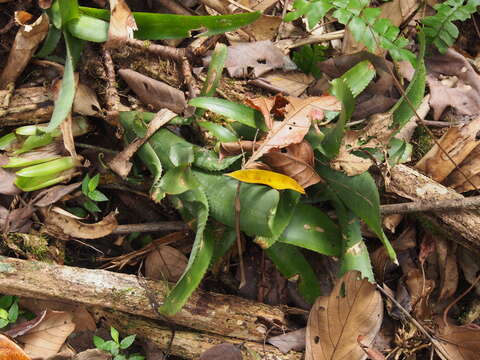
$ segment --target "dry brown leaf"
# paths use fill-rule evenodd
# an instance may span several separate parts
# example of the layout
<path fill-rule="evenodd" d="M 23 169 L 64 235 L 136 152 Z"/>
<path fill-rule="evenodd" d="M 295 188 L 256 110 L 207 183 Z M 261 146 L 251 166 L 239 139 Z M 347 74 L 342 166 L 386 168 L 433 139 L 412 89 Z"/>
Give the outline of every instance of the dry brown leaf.
<path fill-rule="evenodd" d="M 391 214 L 384 216 L 382 222 L 383 226 L 388 230 L 393 233 L 395 233 L 396 228 L 401 222 L 403 220 L 404 216 L 403 214 Z"/>
<path fill-rule="evenodd" d="M 457 246 L 453 241 L 450 241 L 442 237 L 437 237 L 434 239 L 435 243 L 435 248 L 437 253 L 438 265 L 438 269 L 440 276 L 440 293 L 438 297 L 438 301 L 447 300 L 454 295 L 457 289 L 459 278 L 457 262 L 457 256 L 456 252 Z"/>
<path fill-rule="evenodd" d="M 449 128 L 448 130 L 429 151 L 416 165 L 416 169 L 438 182 L 442 183 L 455 168 L 455 164 L 460 165 L 480 142 L 476 140 L 476 135 L 480 130 L 480 116 L 467 124 L 460 127 Z M 445 155 L 444 151 L 446 151 L 449 157 Z M 455 161 L 454 165 L 451 160 Z"/>
<path fill-rule="evenodd" d="M 4 89 L 7 88 L 8 84 L 15 83 L 16 80 L 26 67 L 37 48 L 46 36 L 48 32 L 49 24 L 49 20 L 47 15 L 43 14 L 31 25 L 25 25 L 21 27 L 17 33 L 13 44 L 11 48 L 7 62 L 0 76 L 0 89 Z"/>
<path fill-rule="evenodd" d="M 437 354 L 444 360 L 478 360 L 480 352 L 480 331 L 478 328 L 466 326 L 457 326 L 449 324 L 446 327 L 442 320 L 438 319 L 436 323 L 440 326 L 436 334 L 440 340 L 436 340 L 436 344 L 441 347 L 444 353 L 448 354 L 449 359 L 447 359 L 436 349 Z"/>
<path fill-rule="evenodd" d="M 271 7 L 277 3 L 279 1 L 277 0 L 249 0 L 249 6 L 252 10 L 259 11 L 263 11 Z"/>
<path fill-rule="evenodd" d="M 434 112 L 434 119 L 438 120 L 447 107 L 453 107 L 459 114 L 466 115 L 478 115 L 480 112 L 480 77 L 473 68 L 465 57 L 452 49 L 448 49 L 445 54 L 432 56 L 426 59 L 426 64 L 428 72 L 427 79 L 430 90 L 430 104 Z"/>
<path fill-rule="evenodd" d="M 315 79 L 313 76 L 300 72 L 274 72 L 270 73 L 263 77 L 259 79 L 265 81 L 280 92 L 285 93 L 289 95 L 295 96 L 299 96 L 304 93 L 307 88 L 312 84 Z"/>
<path fill-rule="evenodd" d="M 96 331 L 96 324 L 94 319 L 90 313 L 89 313 L 84 305 L 63 302 L 51 300 L 47 300 L 28 298 L 20 298 L 20 306 L 34 313 L 40 313 L 46 309 L 56 311 L 62 311 L 70 313 L 72 315 L 75 326 L 75 332 L 86 331 Z"/>
<path fill-rule="evenodd" d="M 273 126 L 273 122 L 274 120 L 273 115 L 283 115 L 285 111 L 285 107 L 289 103 L 289 99 L 288 99 L 281 95 L 277 95 L 272 97 L 260 97 L 248 99 L 245 100 L 245 104 L 261 112 L 264 117 L 266 125 L 270 130 Z"/>
<path fill-rule="evenodd" d="M 382 322 L 383 308 L 382 298 L 373 284 L 369 283 L 367 279 L 360 279 L 360 272 L 350 271 L 338 280 L 329 297 L 318 298 L 309 314 L 306 339 L 306 360 L 335 360 L 345 359 L 356 360 L 365 359 L 366 355 L 357 342 L 359 334 L 365 337 L 363 342 L 367 347 L 371 345 L 380 328 Z"/>
<path fill-rule="evenodd" d="M 62 138 L 65 149 L 67 150 L 70 155 L 74 160 L 75 161 L 79 161 L 80 159 L 77 154 L 76 152 L 74 139 L 72 125 L 72 118 L 70 113 L 62 122 L 60 125 L 60 127 L 62 134 Z"/>
<path fill-rule="evenodd" d="M 205 351 L 200 355 L 199 360 L 242 360 L 243 358 L 242 353 L 237 346 L 229 343 L 224 343 L 213 346 L 209 349 Z"/>
<path fill-rule="evenodd" d="M 60 312 L 47 310 L 47 312 L 42 322 L 37 326 L 32 329 L 26 334 L 18 338 L 20 341 L 25 344 L 24 349 L 28 355 L 34 358 L 46 358 L 56 354 L 60 349 L 69 335 L 73 332 L 75 325 L 72 320 L 72 314 L 65 312 Z"/>
<path fill-rule="evenodd" d="M 41 191 L 32 199 L 31 204 L 38 207 L 45 207 L 51 205 L 55 203 L 65 196 L 69 194 L 81 186 L 81 182 L 71 184 L 67 185 L 58 185 L 45 189 Z"/>
<path fill-rule="evenodd" d="M 454 169 L 448 176 L 444 181 L 443 184 L 449 187 L 453 188 L 459 192 L 463 192 L 471 190 L 474 190 L 474 188 L 467 179 L 472 180 L 476 176 L 480 175 L 480 145 L 477 145 L 468 155 L 462 162 L 459 167 Z"/>
<path fill-rule="evenodd" d="M 151 78 L 130 69 L 122 69 L 117 72 L 126 81 L 129 86 L 143 103 L 151 106 L 156 111 L 166 108 L 178 114 L 184 110 L 186 106 L 185 93 L 160 81 Z"/>
<path fill-rule="evenodd" d="M 133 39 L 133 32 L 138 29 L 134 18 L 125 0 L 110 0 L 110 8 L 111 12 L 109 29 L 108 34 L 108 39 L 106 45 L 111 48 L 118 47 L 124 45 L 127 39 Z"/>
<path fill-rule="evenodd" d="M 280 335 L 268 338 L 267 342 L 278 348 L 281 352 L 285 354 L 292 350 L 299 351 L 304 351 L 306 344 L 306 338 L 305 340 L 306 332 L 306 328 L 303 328 L 293 331 Z"/>
<path fill-rule="evenodd" d="M 262 14 L 256 21 L 242 28 L 244 30 L 250 35 L 253 35 L 255 41 L 274 40 L 278 32 L 278 28 L 282 22 L 282 18 L 278 16 L 264 15 Z"/>
<path fill-rule="evenodd" d="M 357 339 L 358 343 L 364 351 L 368 358 L 372 360 L 386 360 L 385 356 L 379 351 L 373 347 L 371 346 L 364 345 L 363 341 L 365 337 L 361 336 L 360 335 Z"/>
<path fill-rule="evenodd" d="M 45 222 L 46 225 L 53 226 L 59 231 L 65 234 L 76 238 L 87 239 L 94 239 L 103 237 L 109 235 L 117 226 L 116 211 L 111 212 L 100 221 L 96 223 L 89 224 L 83 223 L 73 218 L 50 211 L 47 215 Z"/>
<path fill-rule="evenodd" d="M 187 266 L 188 260 L 186 256 L 180 251 L 168 245 L 163 245 L 157 247 L 151 251 L 145 260 L 145 275 L 150 278 L 158 280 L 166 280 L 172 282 L 176 282 L 179 280 Z"/>
<path fill-rule="evenodd" d="M 29 356 L 13 341 L 6 336 L 0 333 L 0 360 L 31 360 Z"/>
<path fill-rule="evenodd" d="M 431 294 L 435 287 L 435 281 L 428 279 L 424 278 L 422 271 L 416 268 L 408 271 L 405 276 L 405 284 L 411 297 L 411 302 L 413 305 L 413 313 L 415 318 L 421 320 L 427 319 L 431 315 L 432 309 L 429 303 L 429 298 Z"/>
<path fill-rule="evenodd" d="M 88 116 L 93 116 L 98 115 L 101 109 L 97 96 L 94 90 L 85 84 L 79 82 L 76 89 L 74 101 L 73 106 L 73 112 L 83 115 Z"/>
<path fill-rule="evenodd" d="M 15 186 L 14 182 L 15 182 L 16 177 L 15 173 L 9 171 L 4 169 L 5 168 L 0 168 L 0 194 L 7 195 L 16 195 L 21 193 L 21 190 Z"/>
<path fill-rule="evenodd" d="M 77 354 L 71 359 L 74 360 L 109 360 L 113 357 L 112 356 L 111 354 L 101 350 L 97 349 L 88 349 Z"/>
<path fill-rule="evenodd" d="M 225 64 L 226 69 L 231 77 L 238 78 L 252 77 L 256 78 L 271 70 L 277 69 L 292 70 L 296 68 L 292 61 L 286 56 L 270 40 L 245 43 L 240 43 L 233 45 L 228 48 L 228 55 Z"/>
<path fill-rule="evenodd" d="M 314 154 L 311 145 L 306 141 L 302 141 L 301 143 L 290 145 L 284 149 L 286 151 L 272 151 L 263 155 L 263 161 L 274 170 L 293 178 L 304 188 L 306 188 L 319 182 L 322 180 L 315 170 L 314 167 Z"/>
<path fill-rule="evenodd" d="M 33 328 L 37 326 L 37 325 L 41 323 L 46 315 L 46 310 L 43 310 L 38 312 L 38 316 L 31 320 L 23 322 L 19 324 L 15 324 L 14 326 L 4 333 L 4 334 L 9 336 L 13 338 L 24 335 L 25 334 Z"/>
<path fill-rule="evenodd" d="M 131 158 L 142 145 L 161 127 L 167 123 L 177 115 L 169 110 L 163 109 L 157 113 L 149 124 L 144 137 L 135 139 L 129 144 L 108 163 L 108 166 L 117 174 L 122 178 L 126 178 L 133 165 L 130 161 Z"/>
<path fill-rule="evenodd" d="M 337 99 L 332 96 L 324 96 L 322 97 L 312 97 L 293 103 L 291 100 L 287 107 L 287 112 L 285 118 L 282 122 L 275 123 L 262 143 L 249 159 L 245 165 L 246 168 L 268 152 L 272 150 L 284 148 L 292 144 L 300 143 L 310 128 L 312 117 L 316 118 L 319 114 L 323 114 L 325 110 L 335 111 L 339 110 L 340 105 Z"/>

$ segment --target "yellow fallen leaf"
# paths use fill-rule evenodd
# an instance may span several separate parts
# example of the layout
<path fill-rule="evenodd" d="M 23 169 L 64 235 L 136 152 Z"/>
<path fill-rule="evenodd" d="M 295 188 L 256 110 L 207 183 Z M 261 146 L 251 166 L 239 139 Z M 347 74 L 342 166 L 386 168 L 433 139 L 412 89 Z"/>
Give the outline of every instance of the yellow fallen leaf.
<path fill-rule="evenodd" d="M 264 184 L 278 190 L 289 189 L 305 194 L 305 190 L 297 181 L 290 177 L 282 174 L 270 171 L 265 170 L 251 169 L 245 169 L 232 172 L 224 175 L 232 177 L 240 181 L 249 183 Z"/>

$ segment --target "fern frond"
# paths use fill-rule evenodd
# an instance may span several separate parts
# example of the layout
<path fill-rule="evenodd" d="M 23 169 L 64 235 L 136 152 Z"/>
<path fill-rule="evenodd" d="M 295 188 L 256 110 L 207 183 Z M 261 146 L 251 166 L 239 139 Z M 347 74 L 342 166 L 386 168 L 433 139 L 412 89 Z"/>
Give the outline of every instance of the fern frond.
<path fill-rule="evenodd" d="M 424 30 L 428 44 L 434 44 L 441 53 L 445 53 L 449 47 L 453 45 L 459 34 L 459 30 L 453 22 L 459 20 L 463 21 L 469 18 L 476 10 L 480 4 L 480 0 L 448 0 L 440 4 L 433 6 L 437 12 L 434 16 L 425 17 L 421 22 L 425 25 Z"/>

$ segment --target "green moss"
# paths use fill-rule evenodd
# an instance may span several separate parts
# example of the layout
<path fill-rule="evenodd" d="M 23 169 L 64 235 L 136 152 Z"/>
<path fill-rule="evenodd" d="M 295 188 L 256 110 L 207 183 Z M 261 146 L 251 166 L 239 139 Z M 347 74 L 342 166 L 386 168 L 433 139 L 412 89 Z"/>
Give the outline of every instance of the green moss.
<path fill-rule="evenodd" d="M 430 135 L 423 126 L 418 126 L 415 130 L 412 139 L 412 143 L 414 147 L 413 156 L 413 160 L 416 162 L 422 158 L 432 147 L 434 145 L 434 141 Z"/>

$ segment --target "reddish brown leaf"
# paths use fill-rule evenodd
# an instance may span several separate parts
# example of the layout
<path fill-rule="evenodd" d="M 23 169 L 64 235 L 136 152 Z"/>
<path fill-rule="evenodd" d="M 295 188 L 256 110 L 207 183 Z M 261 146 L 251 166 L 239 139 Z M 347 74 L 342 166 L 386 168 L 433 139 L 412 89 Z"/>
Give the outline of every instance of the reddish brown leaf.
<path fill-rule="evenodd" d="M 245 165 L 246 168 L 265 154 L 270 151 L 287 147 L 291 144 L 300 143 L 308 131 L 310 127 L 312 119 L 312 112 L 322 112 L 326 110 L 339 110 L 340 104 L 336 98 L 331 96 L 324 96 L 322 97 L 313 97 L 302 100 L 295 103 L 291 101 L 287 106 L 287 112 L 285 118 L 282 122 L 275 123 L 260 146 L 252 155 Z"/>
<path fill-rule="evenodd" d="M 437 333 L 439 340 L 436 340 L 436 344 L 444 351 L 439 351 L 436 347 L 436 352 L 442 359 L 446 360 L 446 358 L 443 354 L 448 355 L 450 360 L 478 360 L 480 352 L 480 329 L 466 326 L 457 326 L 449 324 L 446 327 L 440 319 L 436 322 L 439 326 Z"/>
<path fill-rule="evenodd" d="M 364 336 L 363 344 L 370 347 L 382 324 L 383 306 L 381 297 L 373 284 L 369 283 L 367 279 L 360 279 L 360 272 L 350 271 L 338 280 L 330 296 L 317 299 L 310 313 L 307 327 L 306 360 L 333 360 L 346 359 L 357 360 L 366 358 L 364 352 L 357 342 L 358 335 Z"/>
<path fill-rule="evenodd" d="M 315 184 L 321 181 L 320 177 L 316 172 L 314 168 L 314 154 L 311 145 L 305 141 L 300 142 L 302 143 L 289 145 L 284 151 L 274 151 L 267 153 L 263 156 L 264 161 L 273 169 L 294 179 L 304 188 Z"/>
<path fill-rule="evenodd" d="M 29 356 L 13 341 L 6 336 L 0 333 L 0 359 L 5 360 L 31 360 Z"/>
<path fill-rule="evenodd" d="M 368 346 L 363 343 L 364 339 L 364 336 L 360 335 L 359 337 L 358 335 L 357 341 L 358 343 L 367 355 L 369 359 L 374 360 L 386 360 L 385 356 L 379 351 L 376 349 L 370 346 Z"/>
<path fill-rule="evenodd" d="M 125 0 L 110 0 L 110 5 L 111 13 L 107 45 L 109 47 L 118 47 L 124 45 L 127 39 L 133 39 L 133 31 L 138 30 L 135 20 Z"/>
<path fill-rule="evenodd" d="M 209 349 L 203 352 L 200 356 L 199 360 L 242 360 L 242 354 L 238 347 L 232 344 L 228 343 L 221 343 L 223 344 L 216 345 Z"/>

